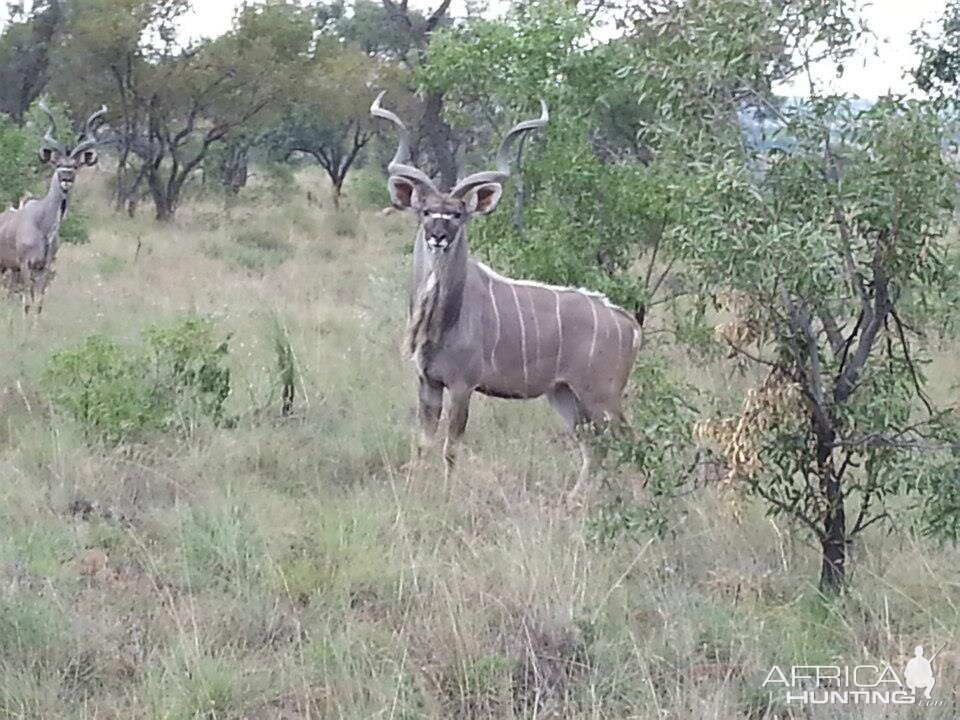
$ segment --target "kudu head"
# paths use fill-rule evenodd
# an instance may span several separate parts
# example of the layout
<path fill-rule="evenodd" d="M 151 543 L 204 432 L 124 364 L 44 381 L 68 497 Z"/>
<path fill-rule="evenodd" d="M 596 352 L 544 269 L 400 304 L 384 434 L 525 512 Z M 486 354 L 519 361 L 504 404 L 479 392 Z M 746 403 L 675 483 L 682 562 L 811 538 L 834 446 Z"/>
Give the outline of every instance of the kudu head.
<path fill-rule="evenodd" d="M 89 117 L 74 144 L 70 147 L 58 138 L 56 119 L 48 107 L 42 102 L 38 105 L 48 117 L 51 124 L 44 137 L 39 153 L 40 161 L 53 167 L 57 184 L 62 193 L 68 194 L 73 186 L 78 168 L 94 166 L 98 160 L 96 149 L 95 125 L 107 112 L 107 108 L 103 106 Z"/>
<path fill-rule="evenodd" d="M 399 135 L 398 149 L 388 167 L 389 176 L 388 187 L 393 205 L 399 209 L 415 212 L 423 229 L 423 236 L 428 249 L 433 253 L 445 253 L 462 237 L 464 227 L 470 218 L 491 213 L 496 207 L 502 194 L 502 185 L 510 176 L 509 150 L 513 142 L 524 133 L 543 127 L 550 118 L 546 105 L 541 99 L 541 117 L 516 124 L 502 140 L 497 156 L 497 170 L 473 173 L 458 182 L 452 190 L 446 193 L 440 191 L 425 172 L 406 163 L 409 155 L 410 139 L 409 131 L 397 115 L 381 106 L 385 91 L 379 94 L 371 107 L 371 115 L 391 121 L 397 128 Z"/>

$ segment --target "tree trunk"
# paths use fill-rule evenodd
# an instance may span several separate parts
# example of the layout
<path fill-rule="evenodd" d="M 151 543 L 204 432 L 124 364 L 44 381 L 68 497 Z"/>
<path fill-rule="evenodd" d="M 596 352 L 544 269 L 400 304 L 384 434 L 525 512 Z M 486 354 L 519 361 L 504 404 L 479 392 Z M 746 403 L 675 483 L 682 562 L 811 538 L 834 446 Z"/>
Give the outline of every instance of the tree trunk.
<path fill-rule="evenodd" d="M 115 203 L 114 208 L 115 212 L 121 212 L 127 204 L 128 197 L 125 189 L 126 183 L 127 168 L 126 163 L 126 151 L 123 151 L 118 161 L 115 177 L 115 190 L 114 197 Z"/>
<path fill-rule="evenodd" d="M 817 464 L 822 494 L 827 504 L 823 519 L 823 534 L 821 538 L 822 559 L 819 588 L 824 594 L 834 595 L 839 594 L 844 588 L 846 579 L 845 574 L 846 546 L 847 537 L 844 498 L 840 481 L 836 474 L 833 461 L 833 445 L 836 437 L 833 428 L 819 428 L 816 433 L 817 443 Z"/>
<path fill-rule="evenodd" d="M 426 139 L 440 175 L 440 190 L 451 190 L 455 184 L 457 179 L 457 166 L 453 148 L 452 129 L 442 118 L 443 98 L 442 93 L 432 93 L 426 96 L 420 134 Z"/>
<path fill-rule="evenodd" d="M 159 222 L 167 222 L 173 219 L 175 212 L 175 200 L 165 191 L 164 184 L 152 174 L 149 183 L 151 196 L 153 200 L 155 208 L 155 219 Z"/>
<path fill-rule="evenodd" d="M 332 184 L 332 199 L 335 210 L 339 211 L 341 206 L 342 192 L 343 179 L 342 177 L 338 180 L 334 180 Z"/>
<path fill-rule="evenodd" d="M 295 397 L 295 386 L 292 382 L 284 381 L 282 392 L 282 403 L 281 412 L 283 417 L 287 417 L 292 413 Z"/>
<path fill-rule="evenodd" d="M 171 221 L 174 217 L 174 209 L 170 204 L 166 197 L 154 195 L 155 211 L 155 219 L 159 222 L 165 223 Z"/>
<path fill-rule="evenodd" d="M 231 145 L 227 150 L 221 170 L 221 179 L 223 186 L 235 194 L 242 188 L 246 186 L 248 179 L 248 170 L 249 156 L 246 148 L 239 145 Z"/>

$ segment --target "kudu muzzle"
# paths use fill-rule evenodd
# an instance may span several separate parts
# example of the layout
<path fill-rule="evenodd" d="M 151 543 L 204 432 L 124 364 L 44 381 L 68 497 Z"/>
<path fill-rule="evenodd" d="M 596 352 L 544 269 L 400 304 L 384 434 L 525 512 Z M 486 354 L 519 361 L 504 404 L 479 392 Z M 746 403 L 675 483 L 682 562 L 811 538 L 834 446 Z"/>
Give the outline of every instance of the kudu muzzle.
<path fill-rule="evenodd" d="M 76 170 L 72 168 L 58 168 L 56 172 L 60 188 L 65 193 L 71 190 L 76 180 Z"/>
<path fill-rule="evenodd" d="M 426 211 L 422 223 L 426 245 L 432 253 L 445 252 L 455 243 L 461 231 L 463 224 L 459 213 L 433 213 Z"/>

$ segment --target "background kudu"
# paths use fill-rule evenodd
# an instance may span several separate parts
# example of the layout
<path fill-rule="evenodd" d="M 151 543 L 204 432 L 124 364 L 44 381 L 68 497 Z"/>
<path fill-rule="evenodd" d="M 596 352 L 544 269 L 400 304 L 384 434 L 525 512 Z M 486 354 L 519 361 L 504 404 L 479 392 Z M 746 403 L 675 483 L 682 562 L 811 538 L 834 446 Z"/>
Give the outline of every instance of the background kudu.
<path fill-rule="evenodd" d="M 636 319 L 597 293 L 506 278 L 470 257 L 465 228 L 469 219 L 493 212 L 502 194 L 502 183 L 509 178 L 509 150 L 513 141 L 524 133 L 543 127 L 549 119 L 545 103 L 540 118 L 519 123 L 504 136 L 497 155 L 497 170 L 475 173 L 459 181 L 450 192 L 441 192 L 423 171 L 405 163 L 409 150 L 409 132 L 397 115 L 381 107 L 383 92 L 371 106 L 371 114 L 396 124 L 400 138 L 397 152 L 388 167 L 390 196 L 396 207 L 418 213 L 419 223 L 415 243 L 406 348 L 416 364 L 419 381 L 419 450 L 432 442 L 441 414 L 445 389 L 448 400 L 448 422 L 444 454 L 447 475 L 454 465 L 457 444 L 467 425 L 470 398 L 475 391 L 500 398 L 527 399 L 544 395 L 579 440 L 584 462 L 571 496 L 575 496 L 591 472 L 595 454 L 588 432 L 606 426 L 619 431 L 625 424 L 621 400 L 642 334 Z"/>
<path fill-rule="evenodd" d="M 69 149 L 58 137 L 55 118 L 46 106 L 40 105 L 51 121 L 40 150 L 40 161 L 54 168 L 48 192 L 43 198 L 22 201 L 17 208 L 0 213 L 0 274 L 10 274 L 10 289 L 21 294 L 25 316 L 33 306 L 38 315 L 42 312 L 43 300 L 48 285 L 53 276 L 53 266 L 59 246 L 59 228 L 68 208 L 68 199 L 79 169 L 97 164 L 95 125 L 108 111 L 105 106 L 90 116 L 73 147 Z"/>

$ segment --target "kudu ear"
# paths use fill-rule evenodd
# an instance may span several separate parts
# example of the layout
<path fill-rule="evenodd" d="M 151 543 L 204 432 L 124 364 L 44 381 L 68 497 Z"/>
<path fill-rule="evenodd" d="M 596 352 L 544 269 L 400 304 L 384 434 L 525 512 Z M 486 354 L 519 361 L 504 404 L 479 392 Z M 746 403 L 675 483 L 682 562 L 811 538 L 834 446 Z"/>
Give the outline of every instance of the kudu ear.
<path fill-rule="evenodd" d="M 82 164 L 88 167 L 91 167 L 97 164 L 98 160 L 98 154 L 93 150 L 87 150 L 82 153 L 80 160 L 81 159 Z"/>
<path fill-rule="evenodd" d="M 397 176 L 391 176 L 388 181 L 388 186 L 392 203 L 397 208 L 403 210 L 415 210 L 419 208 L 420 202 L 418 185 L 405 177 Z"/>
<path fill-rule="evenodd" d="M 39 150 L 38 155 L 39 159 L 42 164 L 48 164 L 53 160 L 55 152 L 52 148 L 44 147 Z"/>
<path fill-rule="evenodd" d="M 467 206 L 467 212 L 472 216 L 477 216 L 486 215 L 494 211 L 498 204 L 502 194 L 502 187 L 499 183 L 491 182 L 479 186 L 470 192 L 466 200 Z"/>

